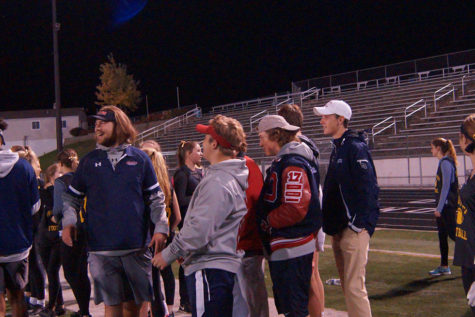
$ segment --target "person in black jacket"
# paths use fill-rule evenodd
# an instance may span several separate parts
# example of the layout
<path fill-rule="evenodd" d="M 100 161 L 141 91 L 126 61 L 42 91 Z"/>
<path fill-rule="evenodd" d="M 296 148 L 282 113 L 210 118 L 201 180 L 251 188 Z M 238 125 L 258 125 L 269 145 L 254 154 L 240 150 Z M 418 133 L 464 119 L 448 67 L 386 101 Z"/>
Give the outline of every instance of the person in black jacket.
<path fill-rule="evenodd" d="M 379 189 L 374 165 L 365 140 L 363 133 L 356 133 L 348 129 L 348 124 L 352 114 L 350 106 L 346 102 L 339 100 L 331 100 L 323 107 L 314 107 L 314 113 L 323 117 L 320 122 L 323 127 L 324 134 L 332 137 L 334 146 L 331 156 L 323 190 L 323 228 L 326 233 L 332 236 L 332 245 L 336 263 L 345 297 L 349 317 L 371 317 L 371 309 L 365 285 L 365 273 L 368 255 L 370 237 L 374 232 L 379 215 L 379 208 L 378 199 Z"/>
<path fill-rule="evenodd" d="M 45 170 L 45 183 L 44 188 L 40 190 L 41 206 L 39 214 L 40 218 L 36 239 L 37 249 L 44 267 L 45 267 L 48 279 L 48 285 L 49 301 L 46 307 L 40 312 L 40 316 L 52 316 L 63 315 L 65 311 L 63 306 L 64 304 L 60 282 L 59 272 L 61 265 L 61 258 L 60 253 L 61 239 L 59 233 L 59 226 L 54 220 L 53 216 L 54 194 L 54 185 L 55 179 L 61 176 L 58 164 L 53 164 Z"/>
<path fill-rule="evenodd" d="M 178 201 L 181 215 L 181 220 L 177 227 L 181 230 L 187 209 L 194 191 L 200 181 L 203 177 L 202 169 L 196 167 L 201 163 L 202 154 L 200 145 L 196 142 L 192 141 L 181 141 L 181 142 L 177 150 L 178 167 L 173 176 L 173 184 Z M 179 273 L 180 310 L 187 312 L 191 312 L 183 268 L 180 265 Z"/>
<path fill-rule="evenodd" d="M 475 114 L 471 114 L 470 116 L 466 117 L 461 126 L 461 130 L 459 142 L 461 148 L 464 154 L 470 158 L 473 168 L 468 179 L 460 190 L 458 204 L 456 219 L 456 238 L 453 264 L 457 266 L 461 266 L 462 274 L 462 279 L 464 290 L 467 295 L 469 305 L 471 306 L 472 316 L 475 316 L 475 236 Z"/>

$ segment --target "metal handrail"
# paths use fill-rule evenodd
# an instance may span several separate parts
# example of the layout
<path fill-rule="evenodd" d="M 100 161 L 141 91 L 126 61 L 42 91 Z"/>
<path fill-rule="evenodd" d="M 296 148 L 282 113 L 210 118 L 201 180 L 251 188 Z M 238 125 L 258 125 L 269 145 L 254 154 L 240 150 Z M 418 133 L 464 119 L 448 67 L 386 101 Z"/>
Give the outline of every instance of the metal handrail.
<path fill-rule="evenodd" d="M 306 98 L 310 97 L 317 88 L 313 87 L 302 92 L 289 93 L 261 98 L 257 98 L 249 100 L 242 101 L 231 103 L 221 105 L 213 106 L 211 112 L 214 113 L 216 109 L 224 110 L 231 107 L 235 107 L 239 106 L 243 107 L 245 106 L 249 106 L 249 104 L 257 103 L 258 104 L 267 103 L 271 104 L 275 103 L 284 98 L 286 99 L 293 98 L 307 95 Z"/>
<path fill-rule="evenodd" d="M 279 109 L 280 106 L 284 104 L 292 103 L 293 101 L 293 99 L 291 98 L 289 98 L 287 99 L 275 104 L 275 110 L 276 114 L 278 113 Z"/>
<path fill-rule="evenodd" d="M 250 133 L 254 132 L 253 131 L 252 126 L 253 128 L 253 123 L 254 123 L 260 120 L 262 116 L 260 118 L 259 116 L 264 113 L 267 115 L 269 114 L 268 110 L 264 110 L 250 117 Z M 257 119 L 254 119 L 255 118 Z"/>
<path fill-rule="evenodd" d="M 455 89 L 453 83 L 450 83 L 435 91 L 434 96 L 434 112 L 438 111 L 437 110 L 437 101 L 451 93 L 453 94 L 453 99 L 455 102 Z M 452 89 L 451 89 L 445 93 L 437 97 L 436 98 L 436 94 L 449 87 L 452 87 Z"/>
<path fill-rule="evenodd" d="M 139 134 L 137 136 L 136 140 L 136 144 L 138 144 L 147 138 L 147 137 L 152 136 L 157 137 L 160 131 L 166 132 L 167 128 L 168 128 L 176 124 L 187 123 L 189 118 L 197 116 L 201 114 L 201 108 L 197 106 L 196 107 L 179 116 L 170 119 L 156 126 L 143 131 Z"/>
<path fill-rule="evenodd" d="M 469 73 L 465 75 L 464 75 L 461 80 L 462 96 L 466 95 L 465 94 L 465 80 L 466 78 L 470 78 L 471 76 L 471 74 Z"/>
<path fill-rule="evenodd" d="M 394 126 L 394 134 L 398 133 L 397 132 L 396 125 L 396 119 L 392 116 L 391 116 L 387 118 L 373 126 L 371 130 L 372 134 L 372 139 L 374 144 L 374 137 L 379 134 L 391 127 Z M 393 121 L 393 123 L 392 123 L 380 130 L 375 133 L 374 130 L 377 127 L 390 120 L 392 119 Z"/>
<path fill-rule="evenodd" d="M 318 100 L 320 89 L 316 88 L 317 87 L 313 87 L 309 89 L 308 90 L 301 93 L 301 101 L 302 101 L 309 98 L 314 95 L 316 95 L 316 99 Z"/>
<path fill-rule="evenodd" d="M 405 108 L 404 113 L 405 127 L 407 130 L 407 119 L 415 113 L 421 110 L 422 109 L 424 109 L 424 117 L 427 117 L 427 105 L 425 99 L 421 99 L 416 102 L 412 104 Z M 423 105 L 415 110 L 408 114 L 407 115 L 407 111 L 411 108 L 421 103 L 425 103 Z"/>

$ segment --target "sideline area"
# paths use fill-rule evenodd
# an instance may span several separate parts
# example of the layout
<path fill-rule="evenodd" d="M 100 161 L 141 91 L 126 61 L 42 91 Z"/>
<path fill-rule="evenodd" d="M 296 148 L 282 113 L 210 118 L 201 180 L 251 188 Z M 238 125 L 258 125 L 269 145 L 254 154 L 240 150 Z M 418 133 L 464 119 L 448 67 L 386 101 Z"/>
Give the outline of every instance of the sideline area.
<path fill-rule="evenodd" d="M 460 268 L 451 266 L 452 275 L 437 277 L 428 276 L 428 271 L 439 265 L 437 232 L 380 229 L 376 231 L 371 240 L 366 282 L 372 308 L 373 316 L 379 317 L 396 316 L 429 316 L 433 317 L 460 316 L 471 316 L 466 302 L 461 279 Z M 325 316 L 338 317 L 347 316 L 343 295 L 339 286 L 325 285 L 325 306 L 331 308 L 326 310 Z M 334 262 L 332 250 L 327 246 L 320 258 L 319 269 L 323 281 L 338 277 Z M 67 310 L 74 311 L 78 309 L 71 291 L 61 273 L 64 296 Z M 277 316 L 272 296 L 270 276 L 266 266 L 266 280 L 269 296 L 269 305 L 272 317 Z M 102 305 L 95 306 L 91 301 L 91 314 L 95 317 L 102 317 L 104 311 Z M 452 240 L 449 244 L 449 254 L 453 254 L 454 245 Z M 175 302 L 178 303 L 178 286 L 176 292 Z M 326 245 L 330 245 L 330 240 L 327 236 Z M 176 314 L 176 316 L 190 316 L 187 314 Z M 178 268 L 174 264 L 174 272 Z"/>

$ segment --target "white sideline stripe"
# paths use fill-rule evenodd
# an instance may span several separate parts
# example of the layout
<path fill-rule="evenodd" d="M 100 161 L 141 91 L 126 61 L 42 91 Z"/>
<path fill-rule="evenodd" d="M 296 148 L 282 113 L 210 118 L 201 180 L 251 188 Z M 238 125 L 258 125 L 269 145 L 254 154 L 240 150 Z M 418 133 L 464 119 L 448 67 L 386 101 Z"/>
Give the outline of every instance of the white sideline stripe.
<path fill-rule="evenodd" d="M 417 257 L 432 258 L 440 258 L 440 255 L 421 253 L 402 251 L 385 250 L 379 249 L 371 249 L 370 247 L 369 251 L 371 252 L 375 252 L 387 254 L 404 255 Z M 332 248 L 332 246 L 327 244 L 325 244 L 325 248 Z M 453 260 L 453 256 L 451 256 L 447 257 L 451 260 Z"/>
<path fill-rule="evenodd" d="M 204 314 L 205 310 L 204 293 L 204 288 L 203 281 L 202 270 L 200 270 L 195 272 L 195 282 L 196 302 L 196 308 L 197 316 L 200 317 Z"/>

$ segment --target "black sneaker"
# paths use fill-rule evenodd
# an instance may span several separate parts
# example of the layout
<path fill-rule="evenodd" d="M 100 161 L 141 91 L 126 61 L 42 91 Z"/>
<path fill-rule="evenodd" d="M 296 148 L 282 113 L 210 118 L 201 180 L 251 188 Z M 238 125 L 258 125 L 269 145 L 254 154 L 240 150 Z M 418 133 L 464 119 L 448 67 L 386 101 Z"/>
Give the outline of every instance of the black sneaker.
<path fill-rule="evenodd" d="M 39 312 L 39 316 L 42 317 L 57 317 L 57 315 L 54 311 L 49 308 L 44 308 L 43 310 Z"/>
<path fill-rule="evenodd" d="M 55 312 L 57 316 L 61 316 L 66 314 L 66 309 L 65 311 L 64 307 L 56 307 L 55 310 Z"/>
<path fill-rule="evenodd" d="M 28 310 L 28 313 L 32 315 L 37 315 L 42 311 L 44 310 L 44 307 L 40 305 L 32 305 L 32 306 L 31 310 Z"/>

